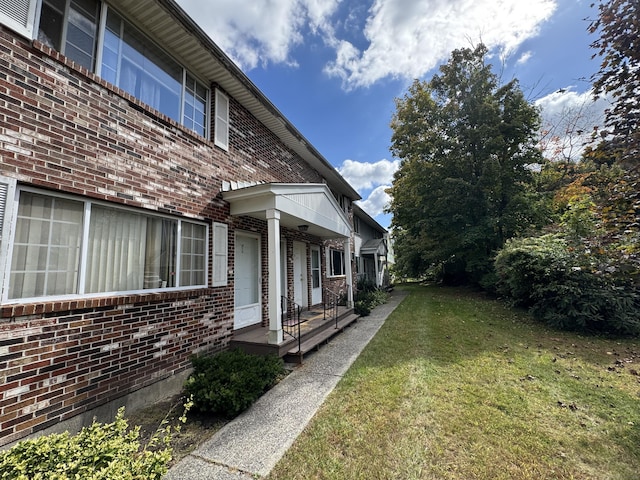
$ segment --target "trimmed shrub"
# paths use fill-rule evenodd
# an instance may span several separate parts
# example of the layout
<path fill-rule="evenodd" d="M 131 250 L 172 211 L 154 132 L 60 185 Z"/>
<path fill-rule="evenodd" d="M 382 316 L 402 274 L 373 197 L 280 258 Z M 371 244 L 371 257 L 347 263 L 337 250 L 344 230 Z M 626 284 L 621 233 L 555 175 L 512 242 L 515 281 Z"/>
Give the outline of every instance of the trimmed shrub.
<path fill-rule="evenodd" d="M 275 356 L 259 356 L 247 354 L 237 349 L 222 352 L 213 356 L 196 356 L 192 358 L 193 372 L 187 380 L 185 387 L 186 395 L 192 397 L 194 408 L 202 412 L 218 413 L 227 417 L 233 417 L 245 410 L 270 388 L 274 385 L 284 372 L 283 360 Z"/>
<path fill-rule="evenodd" d="M 159 480 L 167 471 L 167 464 L 171 459 L 172 451 L 169 445 L 170 433 L 164 429 L 162 437 L 154 436 L 148 446 L 142 449 L 139 442 L 140 426 L 129 429 L 127 421 L 124 417 L 124 408 L 120 408 L 113 423 L 103 424 L 95 422 L 89 427 L 84 428 L 76 435 L 71 435 L 67 432 L 60 434 L 52 434 L 20 442 L 10 449 L 0 453 L 0 478 L 20 480 L 69 480 L 73 479 L 94 480 Z M 160 440 L 163 446 L 153 451 L 147 447 L 155 447 Z"/>

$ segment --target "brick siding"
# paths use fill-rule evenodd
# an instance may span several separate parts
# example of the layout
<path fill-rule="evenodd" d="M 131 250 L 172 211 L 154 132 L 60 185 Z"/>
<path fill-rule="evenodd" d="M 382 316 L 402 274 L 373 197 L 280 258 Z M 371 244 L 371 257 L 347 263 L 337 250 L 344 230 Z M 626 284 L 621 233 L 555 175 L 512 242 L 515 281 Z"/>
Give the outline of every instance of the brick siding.
<path fill-rule="evenodd" d="M 234 100 L 230 99 L 230 149 L 228 153 L 168 118 L 36 41 L 28 43 L 0 26 L 0 174 L 17 179 L 20 184 L 210 222 L 221 222 L 229 224 L 229 265 L 233 265 L 233 231 L 250 230 L 262 235 L 262 259 L 267 262 L 266 222 L 245 218 L 232 218 L 220 194 L 222 181 L 236 180 L 270 182 L 321 182 L 323 178 Z M 226 287 L 0 306 L 0 446 L 96 407 L 189 368 L 192 353 L 218 351 L 227 347 L 233 328 L 233 278 Z M 263 320 L 268 321 L 266 274 L 263 278 Z M 319 243 L 318 239 L 287 231 L 287 238 Z"/>

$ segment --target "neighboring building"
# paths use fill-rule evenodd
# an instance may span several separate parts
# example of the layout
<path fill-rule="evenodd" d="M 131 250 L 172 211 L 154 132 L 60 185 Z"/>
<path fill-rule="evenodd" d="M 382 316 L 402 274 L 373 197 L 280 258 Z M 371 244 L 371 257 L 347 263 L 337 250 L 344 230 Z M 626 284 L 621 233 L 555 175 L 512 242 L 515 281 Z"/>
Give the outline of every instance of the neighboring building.
<path fill-rule="evenodd" d="M 89 421 L 99 408 L 108 411 L 135 398 L 152 398 L 159 384 L 164 394 L 182 385 L 192 354 L 225 350 L 238 333 L 261 326 L 270 345 L 283 345 L 282 296 L 305 308 L 322 303 L 326 289 L 353 302 L 352 205 L 359 195 L 173 0 L 14 0 L 0 5 L 0 446 L 33 433 Z"/>
<path fill-rule="evenodd" d="M 365 282 L 374 284 L 377 288 L 389 288 L 391 285 L 389 267 L 392 262 L 390 239 L 388 231 L 377 222 L 355 203 L 353 209 L 353 218 L 355 238 L 354 245 L 355 265 L 358 282 Z"/>

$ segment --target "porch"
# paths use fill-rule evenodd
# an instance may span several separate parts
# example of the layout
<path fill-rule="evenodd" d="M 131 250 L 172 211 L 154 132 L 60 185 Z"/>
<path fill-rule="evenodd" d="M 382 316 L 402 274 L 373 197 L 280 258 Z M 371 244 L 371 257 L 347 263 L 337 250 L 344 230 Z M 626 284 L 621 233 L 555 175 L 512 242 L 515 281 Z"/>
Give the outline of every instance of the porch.
<path fill-rule="evenodd" d="M 269 328 L 265 326 L 257 326 L 235 331 L 229 348 L 239 348 L 248 353 L 259 355 L 276 355 L 290 362 L 297 363 L 302 363 L 304 355 L 318 348 L 324 343 L 358 320 L 359 316 L 355 314 L 353 308 L 342 306 L 332 307 L 327 311 L 321 304 L 299 312 L 298 317 L 284 312 L 283 317 L 284 340 L 278 344 L 269 342 Z"/>

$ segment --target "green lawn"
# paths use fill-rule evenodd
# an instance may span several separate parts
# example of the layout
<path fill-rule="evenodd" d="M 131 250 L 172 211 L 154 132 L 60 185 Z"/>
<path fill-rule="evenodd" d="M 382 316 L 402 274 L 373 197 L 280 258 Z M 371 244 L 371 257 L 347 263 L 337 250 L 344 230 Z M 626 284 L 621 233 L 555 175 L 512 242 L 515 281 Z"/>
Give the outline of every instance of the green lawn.
<path fill-rule="evenodd" d="M 410 294 L 392 314 L 273 472 L 268 478 L 273 479 L 640 479 L 640 341 L 636 339 L 603 339 L 550 330 L 531 321 L 528 315 L 466 290 L 409 286 Z"/>

